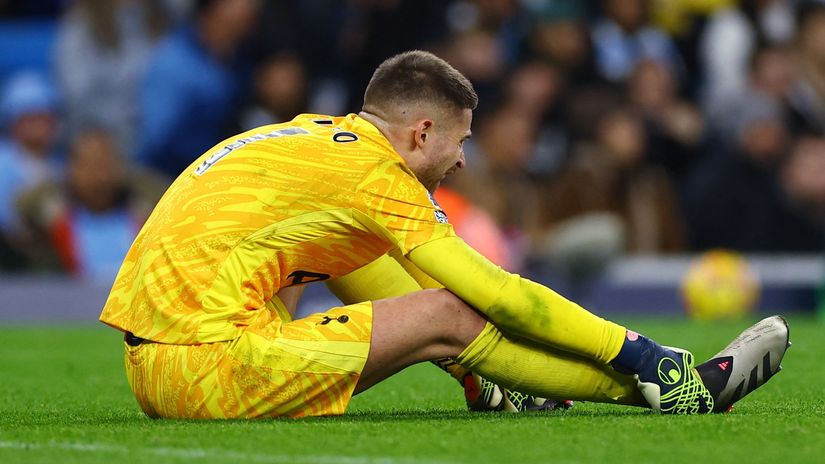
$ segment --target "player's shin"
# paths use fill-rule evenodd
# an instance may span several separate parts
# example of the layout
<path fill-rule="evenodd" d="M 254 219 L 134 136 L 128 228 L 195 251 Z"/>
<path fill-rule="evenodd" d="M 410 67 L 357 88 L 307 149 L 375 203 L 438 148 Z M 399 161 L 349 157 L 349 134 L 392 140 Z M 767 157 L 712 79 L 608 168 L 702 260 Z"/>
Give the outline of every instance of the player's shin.
<path fill-rule="evenodd" d="M 492 263 L 459 239 L 454 237 L 440 240 L 423 245 L 412 251 L 409 256 L 414 263 L 478 311 L 499 328 L 508 334 L 531 340 L 550 348 L 574 353 L 605 364 L 611 361 L 620 350 L 626 330 L 619 325 L 599 317 L 544 286 L 503 270 Z"/>
<path fill-rule="evenodd" d="M 489 322 L 479 335 L 455 360 L 480 375 L 508 388 L 546 398 L 561 398 L 643 406 L 648 405 L 640 393 L 633 378 L 619 373 L 609 367 L 583 357 L 548 348 L 532 342 L 506 337 Z"/>

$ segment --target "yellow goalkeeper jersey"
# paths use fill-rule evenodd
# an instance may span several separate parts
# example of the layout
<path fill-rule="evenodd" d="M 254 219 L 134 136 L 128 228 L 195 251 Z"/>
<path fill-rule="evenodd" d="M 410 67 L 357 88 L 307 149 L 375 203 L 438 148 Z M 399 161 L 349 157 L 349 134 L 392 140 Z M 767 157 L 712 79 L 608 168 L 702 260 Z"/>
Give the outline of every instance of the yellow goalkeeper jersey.
<path fill-rule="evenodd" d="M 125 258 L 99 320 L 107 324 L 150 340 L 174 344 L 195 344 L 235 339 L 244 327 L 276 317 L 276 311 L 263 310 L 282 287 L 340 277 L 370 262 L 397 246 L 405 255 L 419 245 L 455 234 L 443 213 L 383 135 L 372 124 L 354 114 L 343 117 L 304 114 L 287 123 L 264 126 L 223 141 L 196 160 L 171 185 L 140 232 Z"/>

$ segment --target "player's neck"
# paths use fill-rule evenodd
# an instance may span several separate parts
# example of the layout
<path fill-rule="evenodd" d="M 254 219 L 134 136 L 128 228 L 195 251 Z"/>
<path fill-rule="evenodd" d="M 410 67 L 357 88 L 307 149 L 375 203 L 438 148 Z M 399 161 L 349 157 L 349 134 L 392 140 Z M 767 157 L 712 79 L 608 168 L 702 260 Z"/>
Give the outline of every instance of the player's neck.
<path fill-rule="evenodd" d="M 382 117 L 374 113 L 365 111 L 361 111 L 358 116 L 367 121 L 377 128 L 385 138 L 389 141 L 395 152 L 399 154 L 404 160 L 409 167 L 411 160 L 411 156 L 410 151 L 404 148 L 403 139 L 396 126 L 395 126 Z"/>

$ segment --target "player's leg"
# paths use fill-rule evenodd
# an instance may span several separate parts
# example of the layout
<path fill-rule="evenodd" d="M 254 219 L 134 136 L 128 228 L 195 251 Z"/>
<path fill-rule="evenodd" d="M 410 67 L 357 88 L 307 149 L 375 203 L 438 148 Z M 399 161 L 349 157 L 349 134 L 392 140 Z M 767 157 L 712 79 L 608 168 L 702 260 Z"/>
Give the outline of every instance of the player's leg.
<path fill-rule="evenodd" d="M 352 304 L 363 301 L 374 301 L 398 297 L 420 291 L 426 288 L 431 289 L 442 288 L 438 283 L 432 280 L 424 282 L 420 280 L 427 277 L 414 269 L 409 269 L 401 263 L 411 264 L 396 250 L 388 253 L 368 264 L 344 276 L 325 282 L 329 290 L 345 304 Z M 451 358 L 442 358 L 434 361 L 435 364 L 455 378 L 459 383 L 463 382 L 465 376 L 469 374 L 468 370 L 454 362 Z"/>
<path fill-rule="evenodd" d="M 645 406 L 632 377 L 621 375 L 604 365 L 560 351 L 546 350 L 534 343 L 507 338 L 449 292 L 432 290 L 376 303 L 378 317 L 374 319 L 372 302 L 337 308 L 288 323 L 252 326 L 235 342 L 182 346 L 150 343 L 125 344 L 128 380 L 143 409 L 152 417 L 187 418 L 223 418 L 325 415 L 343 413 L 353 392 L 362 390 L 410 364 L 435 357 L 452 355 L 473 369 L 507 387 L 520 389 L 540 395 Z M 717 387 L 710 386 L 720 411 L 763 384 L 777 371 L 788 343 L 788 327 L 780 317 L 768 318 L 742 333 L 732 344 L 697 369 Z M 420 313 L 425 320 L 408 317 Z"/>
<path fill-rule="evenodd" d="M 648 407 L 647 403 L 640 393 L 633 377 L 619 373 L 610 367 L 586 358 L 559 350 L 548 349 L 534 342 L 506 336 L 493 325 L 488 323 L 477 339 L 456 357 L 457 361 L 487 378 L 513 389 L 538 396 L 552 398 L 563 398 Z"/>
<path fill-rule="evenodd" d="M 769 318 L 744 331 L 732 344 L 709 361 L 694 369 L 692 359 L 682 359 L 682 365 L 670 360 L 673 356 L 689 356 L 680 350 L 661 346 L 630 331 L 622 350 L 643 350 L 635 356 L 648 359 L 642 362 L 650 364 L 659 359 L 654 372 L 644 374 L 653 377 L 670 389 L 663 389 L 638 373 L 632 377 L 621 374 L 609 366 L 578 355 L 548 348 L 538 343 L 504 335 L 495 326 L 483 319 L 460 299 L 443 290 L 429 290 L 375 303 L 373 332 L 369 355 L 356 390 L 361 391 L 413 363 L 445 356 L 455 357 L 460 363 L 502 385 L 539 396 L 574 399 L 652 407 L 674 413 L 708 412 L 714 409 L 716 401 L 723 401 L 723 409 L 764 383 L 777 371 L 788 342 L 787 324 L 779 317 Z M 727 375 L 713 374 L 718 365 L 714 360 L 728 361 L 737 368 Z M 700 375 L 709 381 L 707 388 L 702 382 Z M 739 379 L 749 372 L 749 380 Z M 691 372 L 679 370 L 688 365 Z M 483 322 L 485 327 L 479 332 L 479 325 Z M 680 376 L 688 378 L 680 383 Z"/>
<path fill-rule="evenodd" d="M 420 291 L 425 288 L 441 288 L 435 282 L 433 286 L 426 287 L 420 282 L 400 264 L 394 253 L 391 252 L 356 270 L 344 276 L 326 282 L 328 289 L 345 304 L 352 304 L 364 301 L 374 301 L 398 297 Z M 443 358 L 433 362 L 451 375 L 460 383 L 469 371 L 457 364 L 449 358 Z"/>
<path fill-rule="evenodd" d="M 553 351 L 534 343 L 506 338 L 474 310 L 446 290 L 424 290 L 400 297 L 376 301 L 373 305 L 373 319 L 372 338 L 368 358 L 354 392 L 360 392 L 412 364 L 445 356 L 457 357 L 462 363 L 506 387 L 521 390 L 538 396 L 565 398 L 646 406 L 632 377 L 619 374 L 608 367 L 574 355 Z"/>
<path fill-rule="evenodd" d="M 721 412 L 728 410 L 734 403 L 761 386 L 781 370 L 781 362 L 790 343 L 788 323 L 780 315 L 764 319 L 745 330 L 725 348 L 709 360 L 697 366 L 690 374 L 703 383 L 677 381 L 685 373 L 674 370 L 677 366 L 667 361 L 659 362 L 653 375 L 657 375 L 663 383 L 672 388 L 660 392 L 658 385 L 648 381 L 637 374 L 632 377 L 622 375 L 606 365 L 560 351 L 540 349 L 541 345 L 507 337 L 499 332 L 492 324 L 488 324 L 476 340 L 456 359 L 475 371 L 494 380 L 526 392 L 538 392 L 542 395 L 647 406 L 673 413 L 711 412 L 707 410 L 696 411 L 697 405 Z M 552 381 L 535 374 L 534 369 L 552 372 Z M 523 372 L 514 372 L 515 359 L 526 362 Z M 668 347 L 659 347 L 667 354 L 683 354 L 681 350 Z M 696 401 L 697 395 L 702 395 L 703 405 Z"/>
<path fill-rule="evenodd" d="M 373 301 L 373 326 L 369 354 L 355 391 L 361 392 L 382 380 L 415 363 L 459 355 L 479 334 L 487 323 L 484 318 L 448 291 L 439 289 L 418 291 L 399 297 Z"/>
<path fill-rule="evenodd" d="M 558 349 L 591 359 L 601 364 L 609 364 L 620 371 L 636 376 L 640 390 L 653 408 L 670 413 L 705 413 L 714 409 L 714 396 L 696 371 L 692 354 L 683 350 L 666 347 L 610 321 L 600 318 L 544 286 L 503 271 L 457 238 L 445 238 L 415 248 L 409 256 L 414 263 L 481 312 L 499 329 L 510 336 L 528 339 L 552 349 Z M 764 350 L 768 344 L 763 343 L 758 348 Z"/>
<path fill-rule="evenodd" d="M 429 278 L 398 252 L 391 252 L 345 276 L 326 282 L 329 289 L 345 304 L 352 304 L 363 301 L 391 298 L 413 293 L 426 288 L 439 288 L 438 283 Z M 551 409 L 564 403 L 538 398 L 498 386 L 486 379 L 476 375 L 472 375 L 469 370 L 458 364 L 451 358 L 441 358 L 433 362 L 454 377 L 464 389 L 465 396 L 470 410 L 481 411 L 498 410 Z M 286 300 L 279 292 L 279 296 L 286 304 Z"/>

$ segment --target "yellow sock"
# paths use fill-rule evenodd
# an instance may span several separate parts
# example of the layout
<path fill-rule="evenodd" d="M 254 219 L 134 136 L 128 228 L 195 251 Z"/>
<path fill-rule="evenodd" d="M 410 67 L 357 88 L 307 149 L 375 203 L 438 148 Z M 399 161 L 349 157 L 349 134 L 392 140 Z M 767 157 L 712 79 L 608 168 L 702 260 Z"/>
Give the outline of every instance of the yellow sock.
<path fill-rule="evenodd" d="M 610 367 L 577 355 L 544 347 L 536 343 L 520 339 L 516 340 L 506 337 L 489 321 L 480 334 L 455 360 L 463 366 L 505 387 L 544 398 L 581 400 L 642 406 L 648 405 L 639 392 L 634 378 L 616 372 Z"/>
<path fill-rule="evenodd" d="M 519 307 L 503 304 L 495 304 L 482 313 L 507 335 L 536 341 L 550 349 L 560 349 L 566 352 L 575 353 L 605 364 L 613 360 L 620 351 L 626 336 L 626 328 L 589 312 L 574 302 L 567 299 L 549 289 L 531 281 L 512 276 L 501 292 L 500 301 L 520 294 L 535 303 Z"/>
<path fill-rule="evenodd" d="M 500 330 L 509 336 L 532 340 L 550 349 L 574 353 L 604 364 L 610 363 L 619 352 L 625 338 L 626 330 L 622 326 L 600 318 L 548 288 L 497 267 L 457 237 L 447 237 L 416 247 L 408 256 L 414 264 L 481 313 Z"/>

